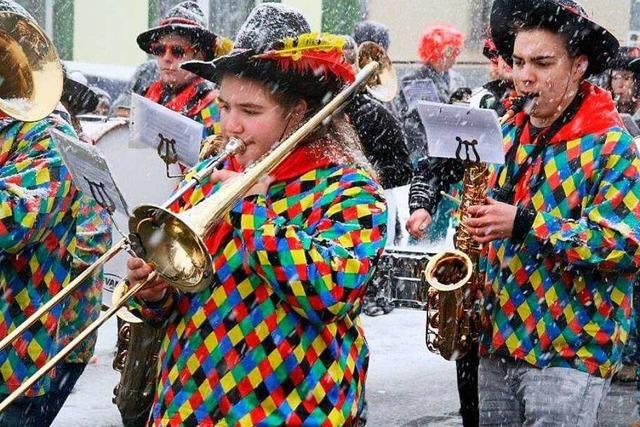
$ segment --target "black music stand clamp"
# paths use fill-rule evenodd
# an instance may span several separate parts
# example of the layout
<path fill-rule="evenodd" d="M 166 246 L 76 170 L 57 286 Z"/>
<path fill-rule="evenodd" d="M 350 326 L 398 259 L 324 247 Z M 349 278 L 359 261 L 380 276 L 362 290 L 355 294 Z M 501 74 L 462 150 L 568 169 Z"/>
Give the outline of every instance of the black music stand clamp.
<path fill-rule="evenodd" d="M 178 157 L 176 149 L 176 143 L 175 139 L 166 137 L 162 133 L 158 133 L 159 142 L 157 148 L 157 152 L 159 156 L 165 164 L 166 172 L 166 176 L 169 178 L 181 178 L 185 175 L 171 175 L 169 168 L 169 166 L 178 162 Z"/>

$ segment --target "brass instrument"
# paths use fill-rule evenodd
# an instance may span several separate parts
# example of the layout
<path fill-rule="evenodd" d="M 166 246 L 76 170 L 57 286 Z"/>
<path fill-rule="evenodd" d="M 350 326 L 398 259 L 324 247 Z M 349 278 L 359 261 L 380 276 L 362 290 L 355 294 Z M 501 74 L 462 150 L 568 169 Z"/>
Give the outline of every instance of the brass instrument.
<path fill-rule="evenodd" d="M 377 43 L 369 41 L 362 43 L 358 48 L 357 57 L 357 64 L 360 69 L 364 68 L 367 64 L 373 61 L 377 62 L 380 68 L 378 72 L 371 77 L 369 82 L 367 82 L 366 87 L 367 92 L 373 97 L 382 102 L 390 102 L 396 96 L 398 89 L 397 73 L 385 49 Z"/>
<path fill-rule="evenodd" d="M 2 11 L 0 15 L 0 49 L 2 56 L 0 63 L 0 111 L 18 120 L 27 122 L 41 120 L 53 111 L 60 99 L 63 87 L 63 72 L 59 57 L 53 44 L 43 31 L 29 18 L 14 12 Z"/>
<path fill-rule="evenodd" d="M 430 287 L 427 292 L 426 344 L 429 350 L 440 355 L 448 360 L 457 360 L 466 354 L 476 337 L 479 326 L 477 293 L 482 288 L 482 278 L 478 273 L 478 260 L 482 246 L 474 240 L 466 225 L 469 206 L 483 204 L 486 198 L 488 169 L 485 163 L 465 161 L 465 170 L 463 180 L 463 194 L 460 206 L 460 221 L 454 237 L 454 244 L 457 250 L 437 254 L 430 259 L 424 271 L 425 280 Z"/>
<path fill-rule="evenodd" d="M 58 363 L 77 345 L 116 313 L 147 284 L 160 277 L 168 283 L 185 292 L 196 292 L 211 285 L 213 277 L 213 265 L 203 240 L 211 233 L 220 220 L 245 193 L 263 177 L 284 161 L 299 143 L 344 105 L 370 78 L 378 68 L 377 62 L 371 62 L 357 74 L 355 82 L 342 91 L 303 125 L 260 160 L 235 179 L 226 182 L 224 189 L 207 198 L 196 206 L 180 214 L 175 214 L 167 210 L 170 205 L 212 173 L 223 159 L 234 153 L 244 150 L 244 142 L 232 138 L 221 154 L 209 160 L 208 166 L 202 170 L 161 207 L 150 205 L 143 205 L 136 208 L 130 221 L 130 230 L 134 245 L 142 250 L 139 254 L 146 262 L 155 266 L 155 271 L 144 281 L 131 286 L 109 310 L 82 332 L 4 400 L 0 404 L 0 412 L 30 387 Z M 132 242 L 123 239 L 69 284 L 58 294 L 26 320 L 0 343 L 0 351 L 4 348 L 77 287 L 88 276 Z"/>
<path fill-rule="evenodd" d="M 478 262 L 482 246 L 474 240 L 466 224 L 469 217 L 468 207 L 484 204 L 486 199 L 488 171 L 487 165 L 479 161 L 466 160 L 463 181 L 463 194 L 459 209 L 459 225 L 454 236 L 454 244 L 457 250 L 436 254 L 430 259 L 423 273 L 424 279 L 428 286 L 426 292 L 426 345 L 429 350 L 449 360 L 457 360 L 464 356 L 477 339 L 480 327 L 479 323 L 480 299 L 484 280 L 478 271 Z M 510 109 L 500 120 L 501 125 L 524 108 L 528 101 L 533 99 L 534 95 L 525 95 L 514 100 Z"/>

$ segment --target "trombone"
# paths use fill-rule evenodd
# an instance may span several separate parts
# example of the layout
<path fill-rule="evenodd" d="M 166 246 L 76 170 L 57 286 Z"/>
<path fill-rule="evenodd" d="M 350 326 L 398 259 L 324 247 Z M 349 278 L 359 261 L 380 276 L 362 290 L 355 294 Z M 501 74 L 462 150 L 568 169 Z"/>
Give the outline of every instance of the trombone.
<path fill-rule="evenodd" d="M 106 312 L 90 325 L 17 389 L 0 403 L 0 413 L 51 369 L 85 338 L 115 314 L 140 290 L 149 282 L 160 277 L 170 285 L 186 292 L 196 292 L 211 285 L 213 278 L 213 265 L 204 242 L 209 233 L 213 232 L 217 223 L 260 179 L 282 163 L 301 141 L 343 107 L 358 90 L 369 81 L 378 69 L 378 62 L 372 61 L 358 73 L 354 82 L 342 91 L 298 129 L 253 166 L 234 179 L 227 182 L 223 188 L 194 207 L 180 214 L 171 213 L 167 208 L 214 171 L 216 167 L 230 155 L 244 150 L 244 143 L 237 139 L 231 139 L 222 153 L 209 161 L 206 167 L 160 207 L 152 205 L 142 205 L 135 208 L 129 222 L 129 231 L 134 236 L 135 244 L 141 248 L 141 257 L 148 263 L 155 266 L 155 271 L 144 281 L 134 285 Z M 83 280 L 132 242 L 131 238 L 120 241 L 47 303 L 26 320 L 0 343 L 0 351 L 34 323 L 51 308 L 81 284 Z"/>

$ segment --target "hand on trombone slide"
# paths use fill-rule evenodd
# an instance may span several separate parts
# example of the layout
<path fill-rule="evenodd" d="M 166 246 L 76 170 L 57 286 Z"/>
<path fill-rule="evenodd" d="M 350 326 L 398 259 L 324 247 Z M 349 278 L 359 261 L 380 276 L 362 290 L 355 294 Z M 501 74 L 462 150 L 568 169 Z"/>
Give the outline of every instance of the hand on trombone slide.
<path fill-rule="evenodd" d="M 132 257 L 127 262 L 127 266 L 128 272 L 127 276 L 129 283 L 133 284 L 144 281 L 154 271 L 153 267 L 140 258 Z M 159 277 L 151 281 L 138 292 L 137 296 L 149 302 L 156 302 L 163 299 L 169 285 Z"/>

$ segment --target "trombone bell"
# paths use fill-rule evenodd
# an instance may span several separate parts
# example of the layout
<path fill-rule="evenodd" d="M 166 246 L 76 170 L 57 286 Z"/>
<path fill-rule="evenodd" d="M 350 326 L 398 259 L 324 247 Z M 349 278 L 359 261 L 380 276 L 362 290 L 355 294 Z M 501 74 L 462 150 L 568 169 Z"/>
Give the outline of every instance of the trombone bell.
<path fill-rule="evenodd" d="M 63 70 L 57 53 L 53 44 L 37 25 L 33 24 L 30 19 L 14 12 L 0 12 L 0 111 L 20 121 L 36 121 L 45 117 L 53 111 L 61 97 L 63 85 Z"/>
<path fill-rule="evenodd" d="M 191 293 L 200 291 L 210 286 L 213 279 L 213 265 L 202 236 L 187 222 L 185 217 L 189 210 L 182 214 L 176 214 L 160 207 L 149 205 L 141 205 L 135 209 L 128 226 L 139 242 L 144 253 L 143 257 L 147 263 L 153 265 L 159 275 L 170 285 L 182 291 Z"/>

